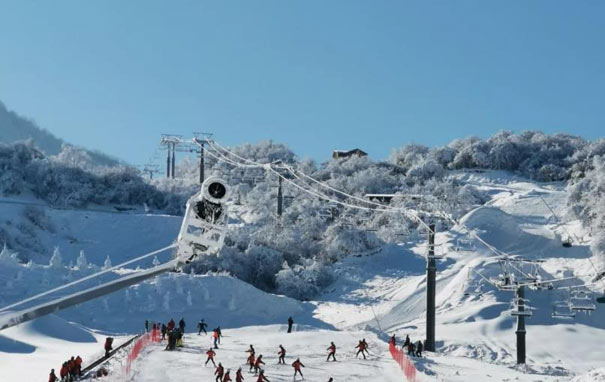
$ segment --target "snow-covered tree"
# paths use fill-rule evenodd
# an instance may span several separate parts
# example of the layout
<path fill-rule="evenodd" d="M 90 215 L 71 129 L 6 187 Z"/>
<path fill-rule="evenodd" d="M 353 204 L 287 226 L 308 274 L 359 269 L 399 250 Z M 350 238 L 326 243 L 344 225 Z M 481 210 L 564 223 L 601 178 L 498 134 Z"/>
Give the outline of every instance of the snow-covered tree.
<path fill-rule="evenodd" d="M 86 258 L 84 250 L 80 250 L 79 255 L 76 261 L 76 267 L 80 270 L 81 270 L 85 269 L 88 265 L 87 258 Z"/>
<path fill-rule="evenodd" d="M 102 269 L 105 270 L 106 270 L 112 267 L 112 263 L 110 258 L 109 255 L 108 255 L 105 260 Z"/>
<path fill-rule="evenodd" d="M 62 257 L 60 252 L 59 247 L 55 247 L 55 248 L 49 262 L 50 267 L 55 268 L 61 267 L 63 265 L 62 262 Z"/>

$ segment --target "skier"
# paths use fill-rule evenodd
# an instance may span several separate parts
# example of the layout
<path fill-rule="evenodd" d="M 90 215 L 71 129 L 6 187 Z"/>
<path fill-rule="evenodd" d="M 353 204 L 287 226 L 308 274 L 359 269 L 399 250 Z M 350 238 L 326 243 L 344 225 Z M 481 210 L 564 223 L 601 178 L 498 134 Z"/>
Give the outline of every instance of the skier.
<path fill-rule="evenodd" d="M 260 366 L 265 364 L 263 360 L 262 362 L 262 354 L 260 354 L 257 358 L 254 364 L 254 367 L 255 373 L 254 373 L 256 376 L 260 368 Z"/>
<path fill-rule="evenodd" d="M 364 345 L 364 353 L 366 353 L 366 355 L 369 355 L 369 346 L 364 337 L 362 340 L 362 342 Z"/>
<path fill-rule="evenodd" d="M 107 337 L 104 346 L 105 352 L 105 356 L 106 358 L 109 357 L 109 354 L 112 349 L 113 338 L 111 337 Z"/>
<path fill-rule="evenodd" d="M 292 317 L 290 316 L 288 319 L 288 329 L 287 333 L 291 333 L 292 331 L 293 324 L 294 322 Z"/>
<path fill-rule="evenodd" d="M 255 350 L 252 344 L 250 344 L 249 349 L 245 351 L 248 353 L 255 354 Z"/>
<path fill-rule="evenodd" d="M 252 371 L 255 365 L 255 353 L 253 352 L 251 352 L 247 359 L 247 361 L 249 365 L 249 372 L 253 372 Z"/>
<path fill-rule="evenodd" d="M 237 369 L 236 376 L 236 381 L 234 382 L 242 382 L 244 381 L 244 377 L 242 376 L 242 372 L 241 367 Z"/>
<path fill-rule="evenodd" d="M 183 347 L 183 332 L 179 329 L 176 334 L 176 340 L 177 338 L 176 345 L 178 347 Z"/>
<path fill-rule="evenodd" d="M 256 382 L 270 382 L 264 375 L 264 370 L 261 369 Z"/>
<path fill-rule="evenodd" d="M 171 318 L 167 326 L 167 330 L 168 332 L 172 330 L 175 326 L 175 323 L 173 319 Z"/>
<path fill-rule="evenodd" d="M 76 367 L 75 362 L 75 358 L 72 356 L 70 360 L 68 360 L 68 371 L 69 379 L 72 380 L 74 379 L 75 367 Z"/>
<path fill-rule="evenodd" d="M 204 321 L 204 319 L 201 319 L 198 324 L 198 335 L 200 335 L 202 331 L 206 334 L 208 334 L 207 333 L 206 329 L 207 325 Z"/>
<path fill-rule="evenodd" d="M 145 332 L 149 332 L 149 324 L 148 320 L 145 320 L 144 326 L 145 324 Z"/>
<path fill-rule="evenodd" d="M 278 353 L 279 357 L 278 362 L 278 364 L 285 364 L 285 359 L 286 351 L 284 347 L 280 344 L 279 346 L 280 350 Z"/>
<path fill-rule="evenodd" d="M 334 362 L 336 362 L 335 355 L 336 351 L 336 347 L 334 343 L 335 342 L 331 342 L 331 344 L 327 349 L 329 352 L 328 356 L 326 361 L 329 361 L 330 357 L 332 357 Z"/>
<path fill-rule="evenodd" d="M 185 323 L 184 318 L 181 318 L 179 322 L 179 329 L 182 334 L 186 333 L 185 332 L 185 328 L 186 324 Z"/>
<path fill-rule="evenodd" d="M 219 337 L 218 328 L 214 328 L 212 336 L 213 336 L 214 349 L 218 349 L 218 347 L 217 343 L 219 339 Z"/>
<path fill-rule="evenodd" d="M 228 371 L 224 374 L 222 381 L 223 382 L 230 382 L 232 381 L 230 377 L 230 370 L 226 370 Z"/>
<path fill-rule="evenodd" d="M 418 357 L 422 357 L 423 345 L 421 341 L 418 341 L 416 348 L 416 356 Z"/>
<path fill-rule="evenodd" d="M 58 377 L 56 376 L 55 371 L 54 369 L 51 369 L 51 371 L 49 375 L 49 381 L 47 382 L 56 382 L 58 381 Z"/>
<path fill-rule="evenodd" d="M 359 344 L 354 348 L 359 349 L 356 354 L 356 358 L 358 358 L 358 355 L 361 353 L 364 359 L 366 359 L 365 352 L 366 345 L 365 345 L 364 341 L 359 341 Z"/>
<path fill-rule="evenodd" d="M 82 373 L 81 368 L 82 362 L 82 358 L 78 355 L 75 360 L 76 369 L 74 374 L 78 376 L 79 377 L 81 377 Z"/>
<path fill-rule="evenodd" d="M 167 331 L 167 326 L 163 323 L 162 322 L 161 328 L 162 340 L 165 340 L 165 338 Z"/>
<path fill-rule="evenodd" d="M 408 351 L 408 355 L 414 356 L 415 354 L 415 345 L 411 342 L 410 342 L 407 349 Z"/>
<path fill-rule="evenodd" d="M 222 332 L 220 326 L 217 327 L 218 339 L 218 344 L 220 344 L 220 340 L 222 336 Z"/>
<path fill-rule="evenodd" d="M 299 373 L 302 378 L 304 379 L 304 377 L 301 371 L 301 367 L 305 367 L 304 364 L 303 365 L 298 357 L 296 360 L 297 361 L 294 361 L 292 365 L 294 368 L 294 378 L 295 378 L 297 373 Z"/>
<path fill-rule="evenodd" d="M 68 373 L 68 369 L 67 362 L 64 362 L 60 370 L 60 375 L 61 381 L 65 381 L 67 379 Z"/>
<path fill-rule="evenodd" d="M 402 350 L 406 349 L 410 343 L 411 341 L 408 334 L 407 336 L 406 334 L 406 338 L 404 344 L 402 346 Z"/>
<path fill-rule="evenodd" d="M 215 368 L 216 366 L 216 365 L 213 358 L 216 354 L 212 348 L 211 348 L 206 352 L 207 356 L 207 359 L 204 365 L 206 366 L 208 362 L 212 362 Z"/>
<path fill-rule="evenodd" d="M 216 382 L 221 382 L 224 373 L 224 369 L 221 363 L 219 362 L 218 366 L 216 369 L 214 374 L 216 375 Z"/>

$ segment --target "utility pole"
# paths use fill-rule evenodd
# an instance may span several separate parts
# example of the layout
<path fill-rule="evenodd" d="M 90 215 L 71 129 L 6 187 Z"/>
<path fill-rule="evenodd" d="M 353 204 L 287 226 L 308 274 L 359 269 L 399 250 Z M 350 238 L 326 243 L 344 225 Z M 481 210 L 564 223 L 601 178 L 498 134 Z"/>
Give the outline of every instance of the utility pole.
<path fill-rule="evenodd" d="M 425 350 L 435 352 L 435 312 L 436 308 L 435 304 L 436 288 L 436 273 L 435 246 L 435 223 L 429 223 L 428 242 L 427 271 L 427 305 L 426 328 Z"/>
<path fill-rule="evenodd" d="M 149 179 L 153 179 L 153 174 L 158 173 L 160 173 L 158 165 L 148 164 L 146 165 L 145 165 L 142 171 L 145 173 L 149 175 Z"/>
<path fill-rule="evenodd" d="M 182 136 L 176 135 L 163 134 L 160 143 L 161 145 L 166 147 L 167 153 L 167 161 L 166 174 L 167 178 L 175 178 L 175 157 L 176 147 L 182 143 Z"/>
<path fill-rule="evenodd" d="M 200 185 L 204 182 L 205 176 L 204 149 L 204 145 L 208 142 L 208 138 L 212 137 L 212 133 L 207 133 L 193 132 L 194 136 L 193 140 L 199 147 L 199 151 L 197 151 L 200 155 L 199 181 Z M 205 138 L 200 137 L 203 135 Z"/>
<path fill-rule="evenodd" d="M 277 203 L 277 212 L 278 218 L 281 218 L 282 214 L 283 199 L 282 186 L 283 181 L 281 176 L 278 176 L 278 184 Z"/>
<path fill-rule="evenodd" d="M 516 292 L 517 296 L 517 309 L 519 313 L 517 316 L 517 328 L 516 332 L 517 352 L 517 364 L 526 364 L 526 341 L 525 314 L 523 313 L 525 310 L 525 287 L 522 285 L 518 287 Z"/>

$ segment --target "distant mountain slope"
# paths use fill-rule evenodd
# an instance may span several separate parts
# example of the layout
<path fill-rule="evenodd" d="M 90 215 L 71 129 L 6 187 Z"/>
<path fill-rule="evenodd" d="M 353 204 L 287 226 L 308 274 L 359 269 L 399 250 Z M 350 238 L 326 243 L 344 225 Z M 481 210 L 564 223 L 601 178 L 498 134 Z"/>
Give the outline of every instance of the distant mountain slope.
<path fill-rule="evenodd" d="M 62 150 L 63 146 L 68 143 L 57 137 L 47 130 L 38 126 L 32 121 L 10 110 L 0 101 L 0 142 L 11 143 L 11 142 L 32 139 L 37 146 L 49 155 L 58 155 Z M 98 165 L 113 166 L 120 164 L 120 161 L 105 154 L 95 151 L 85 150 L 92 160 Z"/>

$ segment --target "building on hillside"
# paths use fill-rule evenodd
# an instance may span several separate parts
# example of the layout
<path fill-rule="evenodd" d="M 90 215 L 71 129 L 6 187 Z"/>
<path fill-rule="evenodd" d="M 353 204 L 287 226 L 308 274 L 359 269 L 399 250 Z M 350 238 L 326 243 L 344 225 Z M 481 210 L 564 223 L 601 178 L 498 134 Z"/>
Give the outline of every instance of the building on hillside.
<path fill-rule="evenodd" d="M 332 154 L 332 158 L 334 159 L 347 158 L 355 156 L 360 157 L 368 156 L 367 155 L 367 153 L 362 150 L 358 148 L 357 148 L 350 150 L 346 151 L 342 150 L 334 150 Z"/>

